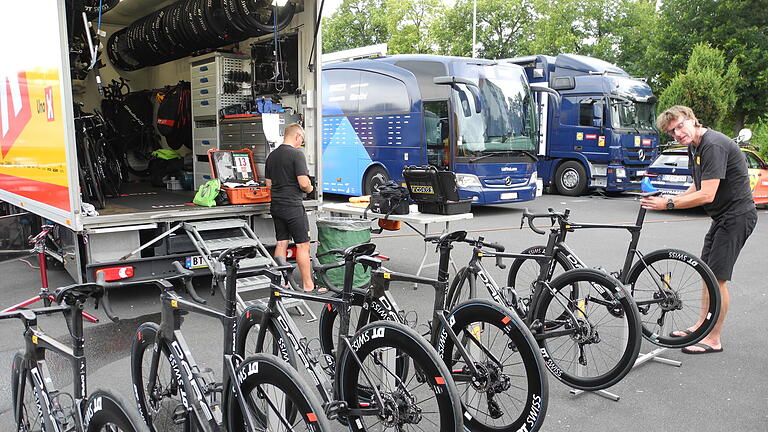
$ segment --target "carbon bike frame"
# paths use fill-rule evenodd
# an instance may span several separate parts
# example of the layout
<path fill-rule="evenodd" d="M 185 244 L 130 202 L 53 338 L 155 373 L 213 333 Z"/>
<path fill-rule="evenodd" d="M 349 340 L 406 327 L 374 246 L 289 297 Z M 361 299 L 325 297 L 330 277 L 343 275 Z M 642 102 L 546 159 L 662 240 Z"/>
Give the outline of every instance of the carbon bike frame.
<path fill-rule="evenodd" d="M 554 271 L 556 261 L 552 258 L 557 234 L 556 230 L 551 230 L 544 255 L 537 255 L 517 253 L 483 251 L 479 246 L 474 246 L 472 256 L 467 267 L 470 272 L 480 277 L 490 296 L 497 302 L 504 305 L 509 304 L 503 297 L 501 289 L 495 281 L 488 273 L 480 260 L 484 257 L 495 257 L 499 265 L 502 258 L 513 258 L 534 259 L 539 263 L 540 269 L 539 276 L 535 282 L 530 304 L 527 309 L 522 310 L 517 300 L 512 306 L 531 330 L 536 340 L 540 340 L 572 334 L 575 330 L 551 330 L 547 331 L 541 328 L 541 323 L 537 323 L 531 311 L 536 310 L 545 289 L 549 291 L 554 299 L 562 306 L 572 322 L 579 322 L 573 311 L 578 311 L 582 314 L 586 314 L 578 305 L 573 303 L 572 299 L 568 299 L 568 304 L 565 304 L 558 294 L 552 290 L 549 284 L 550 278 Z M 470 298 L 476 297 L 476 287 L 474 279 L 469 278 L 470 292 Z M 603 299 L 592 299 L 593 302 L 609 307 L 612 300 L 605 298 Z"/>
<path fill-rule="evenodd" d="M 549 280 L 554 276 L 555 266 L 554 255 L 559 252 L 576 268 L 586 268 L 587 266 L 565 242 L 567 232 L 579 229 L 600 228 L 627 230 L 630 234 L 631 238 L 621 271 L 611 273 L 623 284 L 628 284 L 627 278 L 634 263 L 634 257 L 637 256 L 640 262 L 646 264 L 646 268 L 652 269 L 644 260 L 644 256 L 637 248 L 644 220 L 647 210 L 640 207 L 635 224 L 631 225 L 625 224 L 618 225 L 586 223 L 573 223 L 560 216 L 556 216 L 559 228 L 552 231 L 557 233 L 552 250 L 546 253 L 553 258 L 545 280 Z M 661 274 L 656 274 L 660 277 L 651 279 L 656 283 L 658 295 L 662 296 L 658 299 L 642 301 L 636 301 L 639 307 L 650 304 L 661 303 L 667 299 L 668 295 L 661 283 Z"/>
<path fill-rule="evenodd" d="M 241 381 L 235 371 L 241 360 L 234 353 L 238 319 L 236 312 L 235 290 L 228 290 L 224 313 L 205 307 L 179 297 L 174 291 L 173 285 L 166 280 L 152 281 L 161 288 L 161 317 L 160 328 L 153 351 L 149 377 L 150 387 L 154 386 L 161 353 L 160 344 L 165 343 L 170 349 L 171 368 L 178 385 L 182 403 L 188 413 L 194 412 L 202 431 L 215 432 L 226 430 L 218 421 L 206 397 L 206 385 L 202 380 L 199 373 L 200 369 L 196 363 L 181 331 L 181 312 L 185 311 L 199 314 L 218 319 L 223 326 L 223 370 L 224 384 L 230 384 L 223 387 L 222 406 L 222 415 L 226 416 L 228 399 L 224 396 L 227 391 L 234 391 L 245 420 L 251 430 L 255 430 L 259 424 L 245 403 L 245 397 L 239 385 Z"/>
<path fill-rule="evenodd" d="M 30 310 L 19 310 L 0 314 L 0 319 L 20 318 L 24 324 L 25 351 L 18 382 L 19 390 L 27 384 L 27 374 L 31 374 L 36 405 L 45 430 L 57 432 L 62 430 L 55 416 L 54 397 L 60 393 L 53 385 L 45 357 L 45 352 L 50 351 L 58 354 L 70 362 L 74 379 L 74 398 L 76 414 L 74 418 L 76 431 L 83 431 L 86 416 L 87 390 L 86 361 L 84 351 L 82 316 L 78 319 L 73 318 L 74 313 L 81 314 L 83 308 L 81 303 L 78 307 L 62 305 Z M 37 316 L 54 314 L 60 312 L 64 314 L 74 344 L 70 347 L 49 336 L 37 327 Z M 14 422 L 18 425 L 21 420 L 23 397 L 18 397 L 14 411 Z"/>
<path fill-rule="evenodd" d="M 349 287 L 344 289 L 341 299 L 337 298 L 307 294 L 291 290 L 285 290 L 273 282 L 268 305 L 261 318 L 257 342 L 257 350 L 262 351 L 267 330 L 270 322 L 274 322 L 279 327 L 284 330 L 293 349 L 304 367 L 311 375 L 317 388 L 326 404 L 326 413 L 330 419 L 335 419 L 341 411 L 346 415 L 359 416 L 376 416 L 381 412 L 381 408 L 359 408 L 352 409 L 346 406 L 346 402 L 339 399 L 338 392 L 338 366 L 341 358 L 348 350 L 350 356 L 360 367 L 360 372 L 371 387 L 377 407 L 385 406 L 380 392 L 371 379 L 363 366 L 352 345 L 349 333 L 349 325 L 350 317 L 348 305 L 352 302 L 351 276 L 347 273 L 344 280 L 349 282 Z M 300 331 L 282 303 L 282 298 L 292 298 L 338 306 L 340 322 L 340 327 L 336 353 L 336 357 L 326 356 L 325 358 L 332 367 L 334 379 L 331 381 L 311 352 L 306 339 Z M 282 359 L 288 359 L 287 352 L 282 352 Z M 350 270 L 354 274 L 354 264 Z"/>
<path fill-rule="evenodd" d="M 435 290 L 432 320 L 430 328 L 429 339 L 431 346 L 438 347 L 439 342 L 439 330 L 444 329 L 467 366 L 469 373 L 452 373 L 454 381 L 469 382 L 479 374 L 474 360 L 467 351 L 462 342 L 453 330 L 447 318 L 450 312 L 445 310 L 445 302 L 448 286 L 448 267 L 450 263 L 450 250 L 452 246 L 448 245 L 441 248 L 439 262 L 438 279 L 434 279 L 402 273 L 394 272 L 381 268 L 381 260 L 374 258 L 369 260 L 372 269 L 370 286 L 366 294 L 365 301 L 369 307 L 363 307 L 359 318 L 358 329 L 369 322 L 371 310 L 375 310 L 379 315 L 389 320 L 396 321 L 407 325 L 405 318 L 399 312 L 399 308 L 389 291 L 388 287 L 391 282 L 406 282 L 432 286 Z M 497 364 L 502 363 L 472 334 L 467 332 L 465 336 L 469 338 L 477 347 Z M 351 280 L 354 270 L 354 263 L 347 263 L 345 267 L 345 280 Z"/>

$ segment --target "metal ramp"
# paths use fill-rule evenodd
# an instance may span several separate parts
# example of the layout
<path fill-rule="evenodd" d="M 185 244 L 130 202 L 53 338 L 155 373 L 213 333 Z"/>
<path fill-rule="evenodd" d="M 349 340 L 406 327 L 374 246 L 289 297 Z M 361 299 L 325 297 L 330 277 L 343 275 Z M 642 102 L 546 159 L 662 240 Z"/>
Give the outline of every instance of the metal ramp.
<path fill-rule="evenodd" d="M 261 256 L 240 261 L 240 270 L 245 271 L 262 267 L 278 265 L 244 219 L 220 219 L 206 221 L 188 222 L 182 223 L 184 229 L 213 276 L 213 284 L 223 289 L 222 283 L 226 273 L 223 264 L 213 258 L 213 252 L 222 251 L 233 247 L 244 246 L 255 246 L 259 249 Z M 248 305 L 257 302 L 265 304 L 270 294 L 270 279 L 266 276 L 252 276 L 237 278 L 237 295 L 238 311 L 242 312 Z M 307 313 L 310 317 L 309 322 L 315 321 L 317 318 L 304 300 L 294 299 L 287 299 L 282 302 L 288 308 L 294 307 L 303 316 Z"/>

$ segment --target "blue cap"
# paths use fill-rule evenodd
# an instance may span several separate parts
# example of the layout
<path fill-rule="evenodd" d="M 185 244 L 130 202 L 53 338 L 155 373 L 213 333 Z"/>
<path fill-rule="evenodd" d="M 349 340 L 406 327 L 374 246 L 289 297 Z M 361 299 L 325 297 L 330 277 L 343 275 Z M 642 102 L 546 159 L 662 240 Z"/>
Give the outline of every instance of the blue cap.
<path fill-rule="evenodd" d="M 656 187 L 652 184 L 650 178 L 648 177 L 644 177 L 641 182 L 641 187 L 643 192 L 646 193 L 655 192 L 657 191 Z"/>

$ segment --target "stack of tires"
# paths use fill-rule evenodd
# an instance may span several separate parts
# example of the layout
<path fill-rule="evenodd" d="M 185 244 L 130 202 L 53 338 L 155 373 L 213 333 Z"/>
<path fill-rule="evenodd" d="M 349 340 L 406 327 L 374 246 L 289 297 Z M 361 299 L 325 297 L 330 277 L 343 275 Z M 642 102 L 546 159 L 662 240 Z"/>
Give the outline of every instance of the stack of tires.
<path fill-rule="evenodd" d="M 281 30 L 290 23 L 295 11 L 295 5 L 289 2 L 283 7 L 274 7 L 269 0 L 181 0 L 155 12 L 145 16 L 111 35 L 107 44 L 108 57 L 114 66 L 125 71 L 131 71 L 172 61 L 202 51 L 216 48 L 275 31 Z"/>

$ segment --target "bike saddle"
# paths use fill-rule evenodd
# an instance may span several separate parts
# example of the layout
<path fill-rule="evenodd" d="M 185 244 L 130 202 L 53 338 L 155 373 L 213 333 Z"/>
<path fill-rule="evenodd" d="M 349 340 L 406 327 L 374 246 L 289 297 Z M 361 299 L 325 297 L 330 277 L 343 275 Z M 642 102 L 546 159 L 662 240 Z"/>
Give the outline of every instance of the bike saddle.
<path fill-rule="evenodd" d="M 376 249 L 376 245 L 372 243 L 363 243 L 358 245 L 352 246 L 348 248 L 344 251 L 344 256 L 345 260 L 353 260 L 357 257 L 363 255 L 371 255 L 375 254 Z"/>
<path fill-rule="evenodd" d="M 236 262 L 245 259 L 255 258 L 255 257 L 259 256 L 259 250 L 257 246 L 249 245 L 244 246 L 239 246 L 230 248 L 219 254 L 217 259 L 221 262 Z"/>
<path fill-rule="evenodd" d="M 461 230 L 450 233 L 447 233 L 440 236 L 440 243 L 446 242 L 450 243 L 455 242 L 461 242 L 465 240 L 467 235 L 467 231 Z"/>
<path fill-rule="evenodd" d="M 84 301 L 90 297 L 100 298 L 104 292 L 104 287 L 97 283 L 85 283 L 83 284 L 75 284 L 58 288 L 54 291 L 55 301 L 60 304 L 67 304 L 71 305 L 80 300 Z"/>

